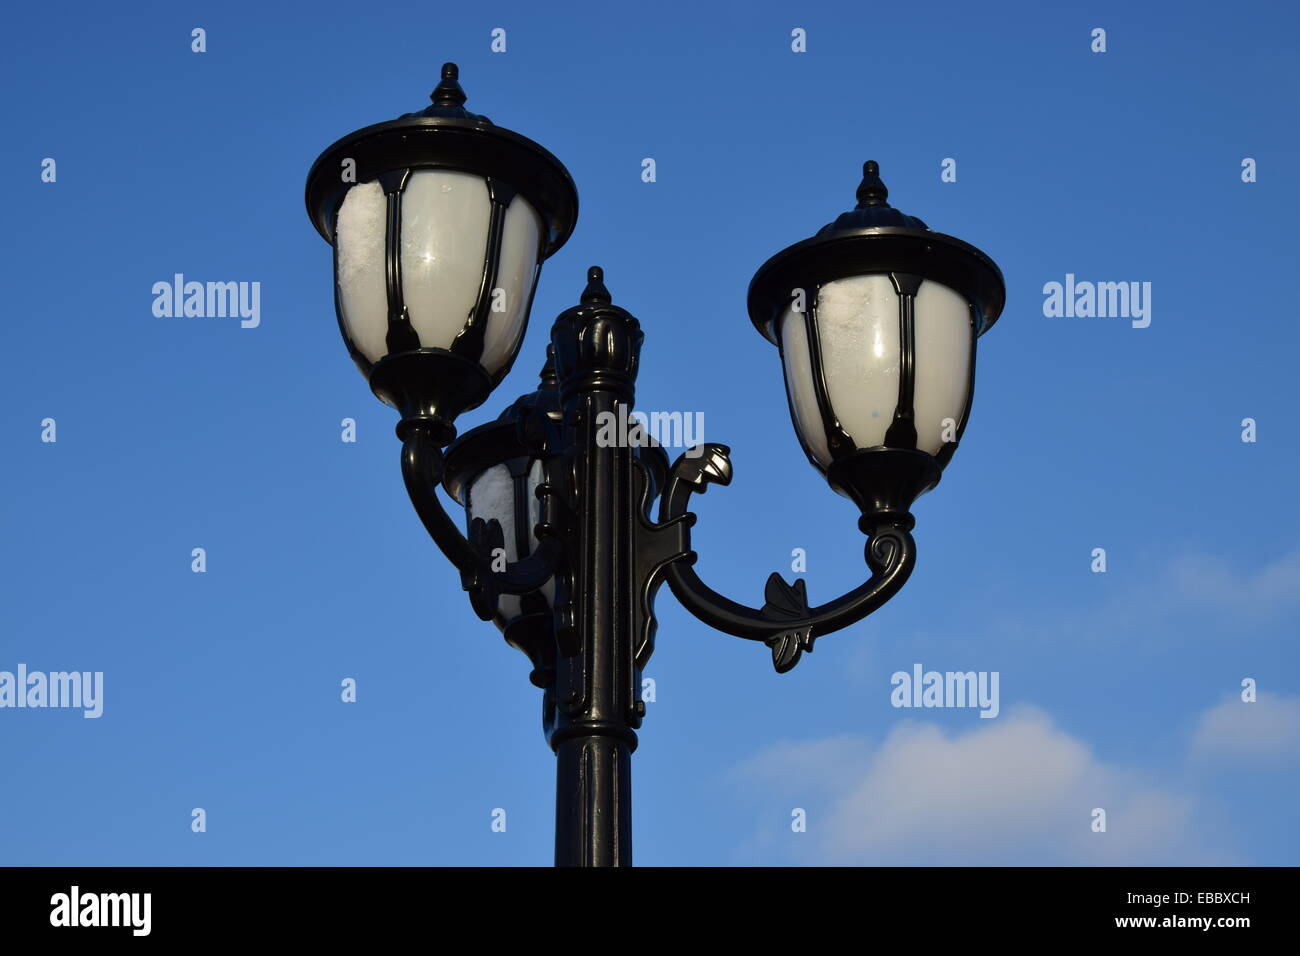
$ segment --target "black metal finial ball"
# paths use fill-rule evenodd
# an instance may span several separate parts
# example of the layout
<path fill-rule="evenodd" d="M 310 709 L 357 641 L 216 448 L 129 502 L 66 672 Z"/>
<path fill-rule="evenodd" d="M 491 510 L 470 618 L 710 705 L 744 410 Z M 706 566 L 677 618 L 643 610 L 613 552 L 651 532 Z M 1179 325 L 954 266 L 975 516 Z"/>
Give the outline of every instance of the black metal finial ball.
<path fill-rule="evenodd" d="M 553 344 L 548 343 L 546 347 L 545 361 L 539 375 L 541 388 L 558 388 L 558 377 L 556 369 L 554 350 Z"/>
<path fill-rule="evenodd" d="M 856 193 L 860 208 L 867 206 L 887 205 L 888 190 L 879 176 L 879 164 L 873 160 L 869 160 L 864 163 L 863 170 L 863 179 Z"/>
<path fill-rule="evenodd" d="M 598 266 L 592 266 L 588 269 L 587 276 L 588 283 L 581 297 L 582 303 L 612 303 L 612 297 L 604 283 L 604 276 L 603 269 Z"/>
<path fill-rule="evenodd" d="M 461 107 L 468 98 L 458 81 L 459 74 L 458 67 L 454 62 L 448 62 L 443 65 L 441 75 L 441 81 L 432 93 L 430 98 L 436 106 L 445 107 Z"/>

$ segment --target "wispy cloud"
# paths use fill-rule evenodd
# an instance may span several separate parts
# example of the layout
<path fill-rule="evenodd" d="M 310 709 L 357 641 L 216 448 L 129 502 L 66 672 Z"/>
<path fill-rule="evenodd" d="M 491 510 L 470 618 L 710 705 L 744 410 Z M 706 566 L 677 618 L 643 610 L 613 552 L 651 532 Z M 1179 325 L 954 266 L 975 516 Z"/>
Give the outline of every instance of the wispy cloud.
<path fill-rule="evenodd" d="M 1108 576 L 1117 586 L 1103 599 L 1088 598 L 1089 588 L 1077 589 L 1078 602 L 1054 600 L 1048 605 L 1003 613 L 988 620 L 988 630 L 999 636 L 1016 636 L 1024 640 L 1040 641 L 1044 635 L 1081 640 L 1139 640 L 1143 643 L 1183 641 L 1187 631 L 1172 626 L 1190 621 L 1217 622 L 1226 617 L 1234 622 L 1233 637 L 1241 637 L 1244 625 L 1270 625 L 1300 610 L 1300 548 L 1253 568 L 1238 567 L 1218 556 L 1202 552 L 1184 552 L 1147 571 L 1120 571 L 1113 554 Z"/>
<path fill-rule="evenodd" d="M 1164 577 L 1165 590 L 1170 598 L 1186 606 L 1216 608 L 1243 614 L 1265 616 L 1300 606 L 1300 548 L 1264 565 L 1253 572 L 1234 568 L 1221 558 L 1207 554 L 1184 555 L 1172 562 Z"/>

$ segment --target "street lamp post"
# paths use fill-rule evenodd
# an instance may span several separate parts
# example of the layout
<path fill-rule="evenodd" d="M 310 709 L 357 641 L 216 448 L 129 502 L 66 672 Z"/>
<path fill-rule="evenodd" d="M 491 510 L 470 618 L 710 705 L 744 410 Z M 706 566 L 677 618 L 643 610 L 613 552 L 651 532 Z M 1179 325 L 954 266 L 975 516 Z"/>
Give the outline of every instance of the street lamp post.
<path fill-rule="evenodd" d="M 731 480 L 729 449 L 713 443 L 692 450 L 670 465 L 661 447 L 636 432 L 611 442 L 609 423 L 629 420 L 643 335 L 637 318 L 613 303 L 600 268 L 592 267 L 579 303 L 556 318 L 538 388 L 510 405 L 499 418 L 456 437 L 457 416 L 485 401 L 513 364 L 523 336 L 541 263 L 565 243 L 577 219 L 577 192 L 566 169 L 543 147 L 466 110 L 455 64 L 446 64 L 428 109 L 351 133 L 320 154 L 307 179 L 307 208 L 318 231 L 334 247 L 336 312 L 349 351 L 378 397 L 399 411 L 402 469 L 408 493 L 430 535 L 458 571 L 475 611 L 531 659 L 531 682 L 543 691 L 543 729 L 557 757 L 556 864 L 631 865 L 631 757 L 645 710 L 638 688 L 655 639 L 654 598 L 664 581 L 687 611 L 718 630 L 766 644 L 778 673 L 790 670 L 818 637 L 857 622 L 887 601 L 904 585 L 915 563 L 913 501 L 937 483 L 965 428 L 973 395 L 975 341 L 999 316 L 1006 296 L 1001 272 L 981 251 L 891 207 L 876 163 L 866 162 L 856 208 L 765 262 L 749 285 L 748 312 L 759 331 L 779 348 L 795 431 L 812 465 L 859 508 L 869 579 L 824 606 L 809 607 L 802 578 L 791 585 L 773 573 L 760 608 L 743 606 L 709 589 L 692 568 L 690 496 Z M 465 510 L 466 531 L 442 508 L 439 485 Z"/>

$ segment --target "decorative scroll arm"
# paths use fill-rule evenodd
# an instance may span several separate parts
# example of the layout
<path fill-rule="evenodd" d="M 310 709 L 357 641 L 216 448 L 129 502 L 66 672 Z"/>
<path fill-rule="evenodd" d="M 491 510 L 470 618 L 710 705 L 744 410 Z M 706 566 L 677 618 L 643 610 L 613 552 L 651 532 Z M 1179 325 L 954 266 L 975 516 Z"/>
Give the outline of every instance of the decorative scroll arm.
<path fill-rule="evenodd" d="M 795 666 L 804 651 L 811 652 L 814 639 L 855 623 L 885 604 L 905 584 L 915 564 L 916 548 L 909 529 L 893 523 L 870 529 L 865 555 L 872 576 L 859 587 L 828 603 L 809 608 L 803 579 L 789 585 L 775 572 L 767 579 L 764 607 L 756 609 L 734 602 L 705 585 L 693 568 L 696 552 L 666 567 L 666 579 L 677 600 L 696 618 L 716 629 L 744 638 L 763 641 L 772 651 L 775 669 L 782 674 Z M 707 443 L 697 457 L 680 456 L 673 466 L 661 502 L 659 518 L 661 524 L 685 516 L 694 519 L 687 511 L 691 495 L 705 493 L 709 484 L 729 485 L 732 473 L 728 447 Z"/>
<path fill-rule="evenodd" d="M 443 476 L 444 462 L 442 451 L 431 432 L 417 423 L 404 430 L 401 458 L 403 475 L 408 493 L 417 513 L 434 542 L 461 574 L 462 586 L 469 594 L 474 609 L 481 619 L 490 620 L 495 612 L 500 594 L 520 595 L 537 590 L 552 577 L 560 563 L 563 546 L 558 538 L 544 536 L 534 552 L 522 560 L 507 564 L 502 572 L 493 570 L 491 556 L 495 548 L 504 547 L 501 525 L 495 519 L 486 522 L 481 519 L 472 521 L 468 540 L 443 507 L 437 491 Z"/>

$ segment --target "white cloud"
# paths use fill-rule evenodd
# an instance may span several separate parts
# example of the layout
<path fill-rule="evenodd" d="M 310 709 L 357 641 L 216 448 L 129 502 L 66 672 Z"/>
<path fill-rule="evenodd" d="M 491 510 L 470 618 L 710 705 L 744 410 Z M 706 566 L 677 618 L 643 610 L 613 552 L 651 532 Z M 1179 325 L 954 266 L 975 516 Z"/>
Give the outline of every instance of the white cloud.
<path fill-rule="evenodd" d="M 1245 763 L 1270 765 L 1294 763 L 1300 756 L 1300 697 L 1273 694 L 1261 692 L 1255 702 L 1243 702 L 1238 694 L 1233 694 L 1202 716 L 1192 738 L 1192 754 L 1200 760 L 1241 764 Z"/>
<path fill-rule="evenodd" d="M 786 819 L 773 814 L 758 839 L 768 851 L 785 847 L 797 862 L 840 864 L 1155 864 L 1224 863 L 1229 857 L 1218 844 L 1220 829 L 1206 822 L 1194 797 L 1155 784 L 1143 774 L 1098 760 L 1085 743 L 1058 728 L 1045 713 L 1029 707 L 956 734 L 935 724 L 911 721 L 899 724 L 877 748 L 861 737 L 845 736 L 807 743 L 786 743 L 770 748 L 737 769 L 739 778 L 808 811 L 808 832 L 792 833 Z M 1106 809 L 1107 832 L 1091 830 L 1093 808 Z"/>

